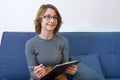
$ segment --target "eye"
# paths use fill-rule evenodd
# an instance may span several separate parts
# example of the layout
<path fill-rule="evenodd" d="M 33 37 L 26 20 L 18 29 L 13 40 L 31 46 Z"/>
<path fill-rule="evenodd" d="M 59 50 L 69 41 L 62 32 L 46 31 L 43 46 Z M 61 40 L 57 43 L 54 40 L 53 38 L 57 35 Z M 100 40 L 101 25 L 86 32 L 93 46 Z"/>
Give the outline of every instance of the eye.
<path fill-rule="evenodd" d="M 53 19 L 58 19 L 58 16 L 53 16 Z"/>
<path fill-rule="evenodd" d="M 52 17 L 48 15 L 45 16 L 41 16 L 44 18 L 49 19 Z"/>
<path fill-rule="evenodd" d="M 53 17 L 54 20 L 58 20 L 59 18 L 57 15 L 53 16 L 48 15 L 45 15 L 41 17 L 47 20 L 51 20 Z"/>
<path fill-rule="evenodd" d="M 48 15 L 47 15 L 42 17 L 49 19 L 52 17 Z"/>

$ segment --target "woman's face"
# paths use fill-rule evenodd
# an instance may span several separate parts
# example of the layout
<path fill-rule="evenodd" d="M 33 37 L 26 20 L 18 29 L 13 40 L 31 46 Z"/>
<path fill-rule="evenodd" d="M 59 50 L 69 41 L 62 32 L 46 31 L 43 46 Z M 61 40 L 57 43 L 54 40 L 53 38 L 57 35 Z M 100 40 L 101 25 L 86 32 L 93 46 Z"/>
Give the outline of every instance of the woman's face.
<path fill-rule="evenodd" d="M 42 17 L 42 22 L 41 23 L 42 29 L 41 30 L 51 31 L 55 31 L 54 30 L 56 27 L 58 23 L 58 17 L 54 9 L 48 8 L 45 13 Z"/>

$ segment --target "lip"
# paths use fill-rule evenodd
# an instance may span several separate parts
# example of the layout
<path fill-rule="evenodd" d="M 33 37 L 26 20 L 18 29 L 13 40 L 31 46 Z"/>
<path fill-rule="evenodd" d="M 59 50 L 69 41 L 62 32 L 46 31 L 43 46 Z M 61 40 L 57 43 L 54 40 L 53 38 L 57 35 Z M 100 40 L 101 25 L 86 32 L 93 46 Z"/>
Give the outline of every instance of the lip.
<path fill-rule="evenodd" d="M 55 24 L 48 24 L 48 26 L 55 26 Z"/>

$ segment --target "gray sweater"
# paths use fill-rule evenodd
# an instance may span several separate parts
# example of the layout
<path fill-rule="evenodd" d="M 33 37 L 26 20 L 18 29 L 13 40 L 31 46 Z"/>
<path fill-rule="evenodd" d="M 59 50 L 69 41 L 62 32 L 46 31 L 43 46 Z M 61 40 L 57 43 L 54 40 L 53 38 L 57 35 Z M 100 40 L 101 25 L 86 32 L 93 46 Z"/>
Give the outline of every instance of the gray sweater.
<path fill-rule="evenodd" d="M 29 71 L 30 71 L 30 75 L 34 78 L 36 79 L 34 80 L 41 80 L 37 78 L 33 72 L 33 68 L 38 65 L 41 64 L 43 64 L 45 66 L 53 66 L 57 64 L 69 61 L 69 47 L 68 40 L 64 37 L 59 35 L 55 35 L 52 39 L 48 40 L 41 39 L 38 35 L 36 36 L 31 39 L 27 41 L 25 48 L 25 52 L 28 65 Z M 78 65 L 78 70 L 74 76 L 73 74 L 73 80 L 104 80 L 104 78 L 100 76 L 97 72 L 86 65 L 84 63 L 80 62 Z"/>
<path fill-rule="evenodd" d="M 68 40 L 64 37 L 59 35 L 55 35 L 52 39 L 48 40 L 41 39 L 37 34 L 36 36 L 27 41 L 26 45 L 25 46 L 25 52 L 28 65 L 29 70 L 32 77 L 36 79 L 38 79 L 33 72 L 33 68 L 38 65 L 41 64 L 43 64 L 45 66 L 53 66 L 57 64 L 59 64 L 65 62 L 69 60 L 69 47 Z"/>

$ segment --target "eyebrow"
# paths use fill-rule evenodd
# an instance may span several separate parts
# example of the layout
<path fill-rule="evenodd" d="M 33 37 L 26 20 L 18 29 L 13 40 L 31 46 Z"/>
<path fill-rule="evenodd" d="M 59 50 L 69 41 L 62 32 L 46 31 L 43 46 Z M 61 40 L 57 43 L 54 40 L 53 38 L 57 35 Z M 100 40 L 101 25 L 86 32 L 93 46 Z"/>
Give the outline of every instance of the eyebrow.
<path fill-rule="evenodd" d="M 53 15 L 49 14 L 43 14 L 46 15 L 51 16 Z M 56 15 L 58 14 L 54 15 L 53 16 L 58 16 Z"/>

